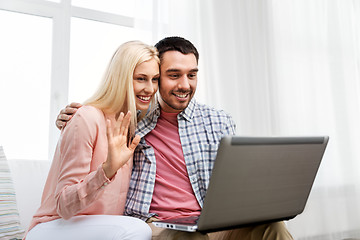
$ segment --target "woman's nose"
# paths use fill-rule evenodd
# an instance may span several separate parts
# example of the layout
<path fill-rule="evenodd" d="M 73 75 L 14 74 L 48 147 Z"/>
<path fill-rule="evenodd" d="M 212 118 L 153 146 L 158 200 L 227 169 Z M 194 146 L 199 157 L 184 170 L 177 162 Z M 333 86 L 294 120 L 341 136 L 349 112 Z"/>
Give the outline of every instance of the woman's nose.
<path fill-rule="evenodd" d="M 154 83 L 152 81 L 148 81 L 146 84 L 145 89 L 144 87 L 144 92 L 147 94 L 151 94 L 155 92 L 155 88 L 156 88 Z"/>

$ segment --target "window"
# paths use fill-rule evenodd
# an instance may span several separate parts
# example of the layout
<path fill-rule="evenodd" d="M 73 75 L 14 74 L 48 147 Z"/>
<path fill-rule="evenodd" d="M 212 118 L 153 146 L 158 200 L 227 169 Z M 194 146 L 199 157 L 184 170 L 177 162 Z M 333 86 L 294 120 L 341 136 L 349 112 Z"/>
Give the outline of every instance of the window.
<path fill-rule="evenodd" d="M 135 7 L 135 2 L 137 1 L 127 0 L 104 0 L 100 1 L 96 0 L 72 0 L 73 5 L 78 7 L 87 8 L 104 12 L 107 12 L 121 15 L 130 17 L 134 17 Z M 152 1 L 147 1 L 150 2 Z"/>
<path fill-rule="evenodd" d="M 0 27 L 2 34 L 0 42 L 0 80 L 0 108 L 2 112 L 0 122 L 0 141 L 4 148 L 9 159 L 10 158 L 47 159 L 48 154 L 49 118 L 50 96 L 51 58 L 52 20 L 48 18 L 5 11 L 0 11 Z"/>
<path fill-rule="evenodd" d="M 92 95 L 100 81 L 107 64 L 116 48 L 123 42 L 136 39 L 151 44 L 158 19 L 153 21 L 153 6 L 158 1 L 140 0 L 106 0 L 102 1 L 86 0 L 3 0 L 0 3 L 0 27 L 1 31 L 0 46 L 0 108 L 2 113 L 0 120 L 0 141 L 9 159 L 30 159 L 45 160 L 52 159 L 60 132 L 55 126 L 54 122 L 59 111 L 71 101 L 82 102 Z"/>
<path fill-rule="evenodd" d="M 151 43 L 151 32 L 105 23 L 95 21 L 76 18 L 72 18 L 71 22 L 70 69 L 69 94 L 69 102 L 83 102 L 93 94 L 98 86 L 107 65 L 113 54 L 120 44 L 130 40 L 139 39 L 147 43 Z"/>

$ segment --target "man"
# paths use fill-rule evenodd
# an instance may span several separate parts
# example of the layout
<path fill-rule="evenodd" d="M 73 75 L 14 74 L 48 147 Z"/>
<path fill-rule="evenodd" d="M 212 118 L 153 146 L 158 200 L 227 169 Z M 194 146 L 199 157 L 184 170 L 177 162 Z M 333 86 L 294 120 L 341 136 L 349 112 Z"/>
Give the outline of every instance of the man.
<path fill-rule="evenodd" d="M 160 67 L 159 98 L 157 106 L 138 124 L 137 134 L 141 136 L 141 140 L 134 154 L 134 166 L 126 205 L 125 214 L 137 217 L 147 221 L 153 229 L 153 239 L 175 238 L 181 235 L 185 239 L 292 239 L 284 224 L 280 222 L 213 233 L 202 236 L 197 233 L 191 234 L 157 228 L 149 222 L 160 219 L 172 218 L 178 216 L 191 216 L 200 214 L 220 140 L 223 136 L 235 134 L 235 125 L 231 117 L 227 114 L 196 102 L 193 98 L 196 90 L 199 54 L 193 44 L 187 40 L 179 37 L 169 37 L 158 42 L 155 46 L 158 48 L 161 62 Z M 69 118 L 66 114 L 60 114 L 56 125 L 64 125 L 62 119 Z M 72 113 L 75 109 L 64 110 Z"/>

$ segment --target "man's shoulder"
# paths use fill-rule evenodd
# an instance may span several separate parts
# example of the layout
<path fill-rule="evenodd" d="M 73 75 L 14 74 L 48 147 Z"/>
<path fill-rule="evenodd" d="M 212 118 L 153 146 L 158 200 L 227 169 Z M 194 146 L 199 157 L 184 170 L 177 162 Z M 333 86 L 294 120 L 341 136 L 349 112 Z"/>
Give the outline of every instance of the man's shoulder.
<path fill-rule="evenodd" d="M 234 134 L 236 126 L 231 115 L 225 111 L 217 109 L 211 106 L 199 103 L 196 103 L 195 108 L 195 113 L 194 117 L 199 120 L 195 120 L 196 122 L 200 120 L 201 121 L 208 127 L 210 127 L 213 131 L 216 129 L 220 130 L 220 128 L 222 132 L 226 132 L 228 134 Z"/>
<path fill-rule="evenodd" d="M 231 135 L 235 134 L 236 126 L 230 114 L 229 115 L 226 111 L 217 109 L 211 106 L 199 103 L 196 103 L 193 108 L 193 118 L 190 122 L 189 126 L 196 126 L 198 132 L 204 132 L 206 135 L 206 139 L 210 142 L 217 144 L 224 135 Z"/>
<path fill-rule="evenodd" d="M 220 109 L 215 109 L 217 108 L 208 105 L 196 102 L 195 104 L 196 108 L 196 112 L 204 117 L 231 117 L 231 115 L 225 111 Z"/>

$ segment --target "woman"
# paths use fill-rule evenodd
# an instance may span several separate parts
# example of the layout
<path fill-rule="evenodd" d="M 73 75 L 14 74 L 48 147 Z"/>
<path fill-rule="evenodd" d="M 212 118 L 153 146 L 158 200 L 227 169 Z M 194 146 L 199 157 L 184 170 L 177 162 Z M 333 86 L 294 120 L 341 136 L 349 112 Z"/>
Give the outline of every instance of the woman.
<path fill-rule="evenodd" d="M 153 47 L 149 46 L 137 41 L 132 41 L 124 44 L 119 47 L 111 59 L 99 88 L 93 96 L 85 102 L 84 106 L 78 110 L 61 134 L 44 190 L 40 207 L 32 219 L 26 238 L 27 240 L 56 239 L 103 239 L 151 239 L 151 231 L 147 224 L 138 219 L 119 215 L 123 214 L 132 168 L 132 154 L 140 140 L 140 136 L 134 136 L 137 120 L 137 109 L 146 112 L 158 88 L 159 72 L 159 60 L 157 50 Z"/>

